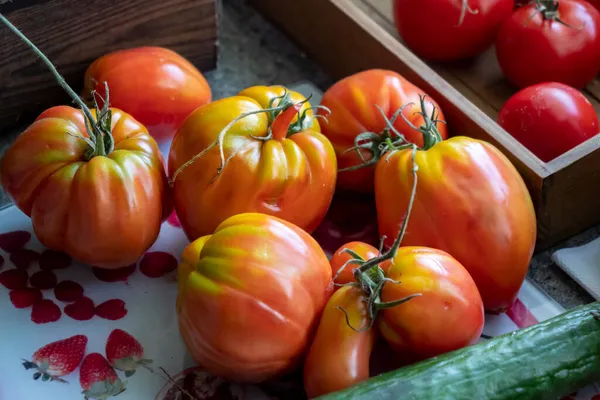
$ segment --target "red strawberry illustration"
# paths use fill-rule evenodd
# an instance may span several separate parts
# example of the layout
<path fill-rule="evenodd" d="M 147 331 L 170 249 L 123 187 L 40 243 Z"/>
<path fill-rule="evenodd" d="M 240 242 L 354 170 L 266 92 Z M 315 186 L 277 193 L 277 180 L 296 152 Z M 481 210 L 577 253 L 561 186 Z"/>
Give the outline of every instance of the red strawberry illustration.
<path fill-rule="evenodd" d="M 52 271 L 48 270 L 43 270 L 35 273 L 30 277 L 30 285 L 36 288 L 41 290 L 45 290 L 54 288 L 57 284 L 57 276 Z"/>
<path fill-rule="evenodd" d="M 82 298 L 84 293 L 83 287 L 79 284 L 73 281 L 66 280 L 58 283 L 54 290 L 55 296 L 57 300 L 65 302 L 73 302 L 78 300 Z"/>
<path fill-rule="evenodd" d="M 115 371 L 104 357 L 98 353 L 91 353 L 86 356 L 80 368 L 80 382 L 85 399 L 107 399 L 108 397 L 115 396 L 121 393 L 125 390 L 126 382 L 119 379 Z"/>
<path fill-rule="evenodd" d="M 129 377 L 133 375 L 138 367 L 144 367 L 152 371 L 148 365 L 152 363 L 152 360 L 143 358 L 143 348 L 137 339 L 128 333 L 120 329 L 114 329 L 108 337 L 105 350 L 107 359 L 112 366 L 117 369 L 125 372 L 125 376 Z"/>
<path fill-rule="evenodd" d="M 31 361 L 24 360 L 23 365 L 26 370 L 32 369 L 36 369 L 33 377 L 36 381 L 41 377 L 43 381 L 53 380 L 65 383 L 60 377 L 67 375 L 74 371 L 79 365 L 84 356 L 88 338 L 83 335 L 76 335 L 71 337 L 48 344 L 37 350 L 33 355 Z"/>
<path fill-rule="evenodd" d="M 161 251 L 157 251 L 153 252 L 146 252 L 140 262 L 140 271 L 146 276 L 150 278 L 156 278 L 164 276 L 164 275 L 177 269 L 178 262 L 176 258 L 169 253 Z"/>
<path fill-rule="evenodd" d="M 53 322 L 57 321 L 61 317 L 62 313 L 60 308 L 50 299 L 41 299 L 34 303 L 32 307 L 31 314 L 31 320 L 37 324 L 41 324 Z"/>
<path fill-rule="evenodd" d="M 18 289 L 26 287 L 29 276 L 25 270 L 14 269 L 11 269 L 0 272 L 0 284 L 8 289 Z"/>
<path fill-rule="evenodd" d="M 35 251 L 28 249 L 19 249 L 11 253 L 9 257 L 10 261 L 14 264 L 16 268 L 23 269 L 28 269 L 31 265 L 31 264 L 39 260 L 40 255 Z"/>

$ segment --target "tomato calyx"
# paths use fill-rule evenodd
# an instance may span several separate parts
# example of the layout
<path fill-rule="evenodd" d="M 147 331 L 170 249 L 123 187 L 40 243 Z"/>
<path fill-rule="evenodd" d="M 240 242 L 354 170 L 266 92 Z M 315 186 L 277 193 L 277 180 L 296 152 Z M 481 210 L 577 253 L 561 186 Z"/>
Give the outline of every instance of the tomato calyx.
<path fill-rule="evenodd" d="M 101 111 L 94 100 L 94 105 L 97 118 L 94 118 L 91 111 L 85 103 L 73 90 L 67 83 L 44 53 L 9 21 L 0 13 L 0 21 L 11 31 L 27 44 L 30 49 L 43 61 L 54 76 L 58 83 L 80 107 L 85 117 L 86 127 L 89 137 L 67 133 L 85 142 L 89 147 L 85 154 L 86 162 L 96 156 L 105 156 L 114 150 L 114 141 L 111 131 L 111 111 L 108 105 L 108 86 L 105 81 L 106 99 Z"/>
<path fill-rule="evenodd" d="M 424 143 L 420 150 L 427 150 L 443 140 L 436 123 L 446 123 L 438 118 L 439 114 L 439 110 L 434 106 L 430 117 L 426 114 L 425 95 L 419 95 L 421 111 L 417 113 L 423 116 L 424 124 L 420 127 L 416 126 L 409 121 L 403 113 L 404 110 L 407 106 L 415 104 L 411 102 L 406 104 L 401 107 L 388 119 L 383 110 L 377 105 L 375 105 L 384 119 L 386 126 L 381 133 L 369 132 L 364 132 L 356 136 L 354 142 L 354 146 L 344 151 L 343 154 L 354 151 L 355 150 L 363 163 L 341 169 L 337 172 L 352 171 L 375 165 L 376 165 L 385 154 L 388 157 L 396 151 L 406 149 L 414 146 L 393 125 L 399 116 L 413 129 L 419 131 L 423 135 Z M 366 159 L 361 151 L 367 150 L 371 155 L 371 159 Z"/>
<path fill-rule="evenodd" d="M 535 0 L 535 12 L 526 20 L 525 25 L 538 14 L 541 14 L 544 20 L 549 21 L 554 21 L 563 25 L 570 28 L 577 29 L 582 29 L 580 28 L 576 28 L 570 25 L 564 21 L 560 18 L 559 7 L 559 0 Z"/>
<path fill-rule="evenodd" d="M 387 261 L 393 262 L 405 234 L 416 195 L 417 183 L 417 175 L 418 167 L 415 160 L 416 153 L 418 149 L 416 145 L 410 144 L 412 148 L 413 173 L 413 185 L 406 214 L 397 237 L 388 251 L 382 254 L 385 237 L 382 237 L 379 251 L 380 255 L 369 260 L 366 260 L 353 250 L 346 248 L 342 250 L 351 256 L 352 258 L 342 265 L 333 278 L 335 286 L 352 286 L 359 287 L 363 291 L 368 307 L 369 322 L 363 327 L 357 328 L 352 326 L 347 310 L 340 306 L 335 307 L 345 314 L 346 322 L 350 328 L 357 332 L 362 332 L 371 328 L 376 320 L 379 311 L 395 307 L 400 305 L 416 297 L 421 296 L 420 292 L 403 298 L 387 302 L 381 302 L 381 293 L 385 284 L 401 284 L 401 282 L 390 279 L 386 275 L 380 264 Z M 341 284 L 336 284 L 335 281 L 344 269 L 351 264 L 357 265 L 353 272 L 356 282 Z"/>
<path fill-rule="evenodd" d="M 224 140 L 225 136 L 231 127 L 241 120 L 252 115 L 266 113 L 269 120 L 269 125 L 266 136 L 260 136 L 248 135 L 254 139 L 262 141 L 277 140 L 282 140 L 294 134 L 296 129 L 298 131 L 305 130 L 304 125 L 311 122 L 306 113 L 310 110 L 318 108 L 323 108 L 329 111 L 326 107 L 319 106 L 308 108 L 302 113 L 299 113 L 303 105 L 309 101 L 312 95 L 302 101 L 294 102 L 286 88 L 283 95 L 275 98 L 271 99 L 268 108 L 251 111 L 241 114 L 227 124 L 219 133 L 216 140 L 199 153 L 183 164 L 177 169 L 169 180 L 170 187 L 173 187 L 177 177 L 188 167 L 215 147 L 219 148 L 221 161 L 213 181 L 219 177 L 222 171 L 228 163 L 241 149 L 233 153 L 226 158 L 224 151 Z M 295 123 L 291 123 L 293 119 L 297 115 L 298 119 Z M 315 118 L 320 117 L 315 115 Z"/>

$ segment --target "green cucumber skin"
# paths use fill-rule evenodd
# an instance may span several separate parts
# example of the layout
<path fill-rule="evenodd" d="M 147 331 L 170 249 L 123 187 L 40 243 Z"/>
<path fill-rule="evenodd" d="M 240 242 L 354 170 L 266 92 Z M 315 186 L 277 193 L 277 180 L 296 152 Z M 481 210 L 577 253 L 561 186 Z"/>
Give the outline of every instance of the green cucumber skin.
<path fill-rule="evenodd" d="M 422 400 L 550 400 L 559 399 L 600 379 L 600 317 L 600 301 L 581 306 L 541 323 L 403 368 L 380 375 L 341 391 L 319 397 L 320 400 L 356 399 Z"/>

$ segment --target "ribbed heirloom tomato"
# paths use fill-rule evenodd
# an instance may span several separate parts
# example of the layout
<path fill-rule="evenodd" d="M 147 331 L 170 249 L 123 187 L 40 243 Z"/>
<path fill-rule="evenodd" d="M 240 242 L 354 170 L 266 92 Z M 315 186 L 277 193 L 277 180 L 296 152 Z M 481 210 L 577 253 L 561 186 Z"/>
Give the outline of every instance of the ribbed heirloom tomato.
<path fill-rule="evenodd" d="M 108 83 L 110 90 L 111 106 L 118 108 L 132 115 L 146 127 L 154 138 L 159 141 L 171 138 L 187 116 L 197 108 L 210 102 L 212 98 L 211 90 L 204 76 L 186 59 L 172 50 L 160 47 L 146 46 L 112 52 L 97 59 L 87 69 L 84 79 L 84 97 L 90 98 L 93 90 L 99 94 L 96 99 L 104 98 L 104 82 Z"/>
<path fill-rule="evenodd" d="M 145 128 L 129 115 L 117 109 L 111 109 L 110 125 L 115 148 L 101 154 L 79 137 L 88 138 L 83 111 L 67 106 L 57 106 L 44 111 L 30 127 L 20 135 L 6 153 L 1 164 L 2 186 L 20 209 L 31 218 L 36 237 L 45 247 L 66 252 L 79 261 L 99 267 L 116 268 L 134 263 L 157 239 L 162 221 L 170 214 L 169 189 L 159 149 Z"/>
<path fill-rule="evenodd" d="M 426 246 L 446 251 L 454 257 L 466 268 L 477 284 L 487 310 L 497 312 L 505 311 L 515 299 L 525 277 L 534 248 L 536 236 L 536 220 L 532 202 L 524 182 L 513 165 L 501 152 L 489 143 L 462 136 L 456 136 L 441 142 L 429 141 L 430 145 L 418 150 L 415 156 L 416 163 L 419 167 L 419 187 L 416 193 L 414 209 L 402 245 Z M 413 180 L 410 172 L 413 165 L 413 151 L 408 149 L 391 152 L 377 166 L 375 174 L 375 193 L 380 235 L 386 236 L 388 245 L 394 240 L 410 199 Z M 430 131 L 421 129 L 425 136 L 438 137 Z"/>
<path fill-rule="evenodd" d="M 497 32 L 501 24 L 511 13 L 515 5 L 513 0 L 394 0 L 394 19 L 398 32 L 408 47 L 416 54 L 425 59 L 433 61 L 453 61 L 469 58 L 477 55 L 485 50 L 493 44 Z"/>
<path fill-rule="evenodd" d="M 328 137 L 335 149 L 339 167 L 338 188 L 354 191 L 372 193 L 374 168 L 370 167 L 356 169 L 366 161 L 369 166 L 374 166 L 382 155 L 381 146 L 388 140 L 397 139 L 396 134 L 389 129 L 385 119 L 393 119 L 393 127 L 409 141 L 421 145 L 423 138 L 412 129 L 405 119 L 395 114 L 403 107 L 402 114 L 410 123 L 419 126 L 423 123 L 423 117 L 415 112 L 419 110 L 419 96 L 426 93 L 394 71 L 375 69 L 360 72 L 338 81 L 324 93 L 321 103 L 324 107 L 317 112 L 325 117 L 328 109 L 332 112 L 320 121 L 322 132 Z M 435 101 L 428 98 L 427 112 L 433 111 L 434 107 L 439 113 L 434 117 L 442 121 L 444 117 Z M 440 122 L 435 124 L 443 140 L 447 136 L 446 126 Z M 360 154 L 354 149 L 358 145 Z"/>
<path fill-rule="evenodd" d="M 245 212 L 259 212 L 283 218 L 310 232 L 317 227 L 327 212 L 334 192 L 337 168 L 336 158 L 331 143 L 319 131 L 319 125 L 313 115 L 310 105 L 302 95 L 279 86 L 266 87 L 260 86 L 244 90 L 239 95 L 219 100 L 198 109 L 189 116 L 177 133 L 172 144 L 169 157 L 169 172 L 173 183 L 175 207 L 183 228 L 191 240 L 210 233 L 223 221 L 233 215 Z"/>
<path fill-rule="evenodd" d="M 190 353 L 202 366 L 215 375 L 239 382 L 260 382 L 287 372 L 294 368 L 303 357 L 322 311 L 332 291 L 331 270 L 326 256 L 313 238 L 295 225 L 275 217 L 256 213 L 245 213 L 231 217 L 218 226 L 214 234 L 197 239 L 184 250 L 179 270 L 179 288 L 177 310 L 182 337 Z"/>
<path fill-rule="evenodd" d="M 82 262 L 105 268 L 121 267 L 134 263 L 156 240 L 162 222 L 171 212 L 169 187 L 158 146 L 145 127 L 125 112 L 106 106 L 97 112 L 89 109 L 64 81 L 49 61 L 31 42 L 32 48 L 51 69 L 62 87 L 69 93 L 82 109 L 65 106 L 57 106 L 44 111 L 16 140 L 6 153 L 0 166 L 0 176 L 3 187 L 21 211 L 30 216 L 36 236 L 43 245 L 54 250 L 61 250 Z M 0 19 L 23 40 L 27 39 L 0 14 Z"/>

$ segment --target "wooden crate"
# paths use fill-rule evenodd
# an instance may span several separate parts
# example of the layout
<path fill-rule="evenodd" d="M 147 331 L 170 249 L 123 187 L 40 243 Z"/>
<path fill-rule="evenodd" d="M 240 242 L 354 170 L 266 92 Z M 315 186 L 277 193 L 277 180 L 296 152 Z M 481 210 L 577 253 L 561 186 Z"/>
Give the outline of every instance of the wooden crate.
<path fill-rule="evenodd" d="M 503 77 L 492 49 L 475 60 L 448 65 L 426 64 L 403 45 L 394 27 L 391 10 L 393 0 L 250 0 L 254 7 L 288 34 L 336 79 L 370 68 L 383 68 L 397 71 L 436 99 L 443 109 L 451 132 L 488 141 L 495 145 L 511 159 L 525 180 L 535 205 L 538 223 L 537 250 L 544 249 L 595 224 L 600 222 L 600 208 L 597 204 L 600 196 L 600 137 L 593 138 L 550 162 L 544 163 L 518 142 L 495 122 L 499 109 L 515 90 Z M 586 89 L 586 94 L 600 111 L 600 81 L 596 81 Z"/>
<path fill-rule="evenodd" d="M 102 55 L 115 50 L 146 45 L 163 46 L 176 51 L 188 59 L 202 71 L 212 69 L 216 66 L 217 16 L 217 0 L 14 0 L 7 2 L 1 0 L 0 11 L 50 58 L 67 81 L 77 92 L 82 88 L 84 71 L 93 60 Z M 48 106 L 69 102 L 70 98 L 57 84 L 44 64 L 12 33 L 4 25 L 0 25 L 0 131 L 19 125 L 27 124 Z"/>

